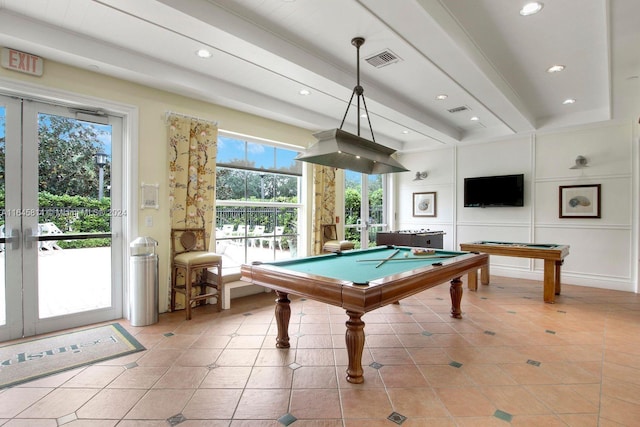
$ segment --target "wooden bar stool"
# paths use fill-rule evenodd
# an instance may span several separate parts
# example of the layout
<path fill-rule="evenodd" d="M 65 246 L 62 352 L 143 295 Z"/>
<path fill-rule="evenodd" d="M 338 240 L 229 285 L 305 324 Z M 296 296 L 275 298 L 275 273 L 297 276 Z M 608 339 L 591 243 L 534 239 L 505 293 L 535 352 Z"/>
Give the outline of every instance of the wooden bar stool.
<path fill-rule="evenodd" d="M 221 255 L 205 250 L 206 245 L 204 228 L 171 229 L 171 311 L 175 311 L 176 299 L 176 292 L 185 295 L 186 320 L 191 320 L 191 306 L 193 302 L 205 301 L 212 298 L 216 298 L 217 311 L 221 311 L 222 307 L 221 291 L 222 287 L 222 259 Z M 206 282 L 208 268 L 217 268 L 216 283 Z M 178 275 L 184 274 L 184 284 L 178 284 Z M 194 294 L 194 287 L 198 292 Z M 207 292 L 208 288 L 212 289 Z"/>

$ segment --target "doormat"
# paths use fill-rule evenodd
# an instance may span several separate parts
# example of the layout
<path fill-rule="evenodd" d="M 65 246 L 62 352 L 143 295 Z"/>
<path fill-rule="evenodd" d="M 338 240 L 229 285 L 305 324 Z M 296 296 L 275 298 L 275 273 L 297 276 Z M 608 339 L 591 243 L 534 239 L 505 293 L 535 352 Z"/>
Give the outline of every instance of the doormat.
<path fill-rule="evenodd" d="M 144 350 L 146 349 L 118 323 L 41 338 L 0 347 L 0 389 L 23 383 L 68 370 Z"/>

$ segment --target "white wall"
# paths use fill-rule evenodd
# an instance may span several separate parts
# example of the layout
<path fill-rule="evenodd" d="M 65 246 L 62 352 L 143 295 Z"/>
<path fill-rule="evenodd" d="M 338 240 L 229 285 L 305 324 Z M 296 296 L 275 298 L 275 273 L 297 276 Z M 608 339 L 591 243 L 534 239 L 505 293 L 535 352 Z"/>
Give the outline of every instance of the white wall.
<path fill-rule="evenodd" d="M 397 229 L 428 229 L 445 231 L 444 248 L 456 250 L 461 242 L 488 240 L 567 244 L 571 247 L 562 269 L 563 283 L 634 292 L 638 292 L 636 264 L 638 249 L 637 212 L 638 198 L 636 186 L 638 172 L 632 122 L 606 122 L 598 125 L 561 131 L 535 134 L 476 144 L 462 144 L 440 150 L 401 154 L 398 160 L 412 172 L 398 175 L 396 189 L 398 196 L 395 208 L 398 216 Z M 525 178 L 525 207 L 463 208 L 463 183 L 465 177 L 514 174 L 523 173 Z M 559 218 L 559 186 L 601 183 L 602 199 L 602 218 Z M 543 265 L 541 260 L 491 256 L 492 274 L 542 280 Z M 416 218 L 412 216 L 412 192 L 435 191 L 437 195 L 437 216 L 433 218 Z M 579 154 L 589 158 L 589 167 L 578 170 L 570 169 Z M 429 171 L 429 177 L 422 181 L 413 181 L 416 171 Z"/>
<path fill-rule="evenodd" d="M 43 77 L 36 77 L 0 68 L 0 90 L 4 82 L 20 84 L 30 87 L 30 94 L 37 94 L 43 90 L 59 92 L 59 96 L 52 100 L 64 102 L 66 94 L 94 99 L 93 107 L 109 108 L 106 103 L 120 103 L 138 111 L 137 123 L 132 124 L 136 132 L 131 137 L 139 151 L 125 154 L 131 157 L 137 181 L 127 190 L 130 195 L 127 211 L 132 215 L 137 215 L 136 222 L 124 237 L 128 247 L 128 242 L 139 235 L 151 237 L 158 241 L 160 298 L 159 303 L 160 312 L 166 311 L 168 304 L 170 243 L 169 239 L 168 176 L 168 155 L 166 113 L 170 111 L 218 122 L 220 129 L 241 134 L 250 135 L 303 147 L 314 140 L 310 131 L 228 108 L 140 85 L 47 60 Z M 140 210 L 137 195 L 141 182 L 160 185 L 159 194 L 160 208 Z M 152 226 L 146 224 L 145 217 L 150 217 Z M 126 283 L 128 275 L 124 272 L 123 279 Z"/>

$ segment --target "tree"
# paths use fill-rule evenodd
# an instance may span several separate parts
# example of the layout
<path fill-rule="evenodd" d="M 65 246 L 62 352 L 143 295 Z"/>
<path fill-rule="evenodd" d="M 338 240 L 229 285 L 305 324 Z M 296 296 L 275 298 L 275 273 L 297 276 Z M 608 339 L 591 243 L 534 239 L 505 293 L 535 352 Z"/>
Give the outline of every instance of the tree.
<path fill-rule="evenodd" d="M 98 169 L 95 163 L 95 154 L 105 150 L 104 144 L 100 138 L 108 133 L 98 125 L 60 116 L 41 114 L 38 123 L 39 145 L 39 174 L 38 191 L 47 191 L 53 194 L 66 194 L 93 197 L 98 196 L 98 186 L 99 182 Z M 4 131 L 5 119 L 4 115 L 0 113 L 0 191 L 5 189 L 5 166 L 6 144 Z M 104 180 L 106 186 L 110 181 L 110 162 L 104 168 Z"/>
<path fill-rule="evenodd" d="M 105 149 L 101 137 L 108 133 L 100 126 L 70 118 L 52 115 L 40 115 L 38 123 L 39 145 L 39 191 L 46 191 L 53 194 L 64 194 L 91 197 L 97 197 L 99 183 L 98 168 L 95 163 L 95 155 Z M 104 166 L 104 180 L 106 186 L 110 181 L 110 162 Z"/>
<path fill-rule="evenodd" d="M 216 199 L 221 200 L 253 200 L 276 201 L 276 199 L 291 198 L 297 198 L 298 190 L 298 177 L 289 175 L 264 172 L 253 170 L 247 170 L 222 167 L 217 167 L 216 172 Z"/>

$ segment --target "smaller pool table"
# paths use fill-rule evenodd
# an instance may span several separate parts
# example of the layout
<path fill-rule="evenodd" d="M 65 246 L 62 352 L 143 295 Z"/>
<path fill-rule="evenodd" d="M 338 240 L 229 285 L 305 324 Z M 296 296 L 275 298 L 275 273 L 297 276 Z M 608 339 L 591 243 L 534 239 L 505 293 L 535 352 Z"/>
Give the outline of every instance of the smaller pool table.
<path fill-rule="evenodd" d="M 275 312 L 278 329 L 276 348 L 290 348 L 288 330 L 290 316 L 289 293 L 344 308 L 348 317 L 345 337 L 348 356 L 347 381 L 358 384 L 364 381 L 361 361 L 365 342 L 363 314 L 443 283 L 450 280 L 450 293 L 452 302 L 451 317 L 461 318 L 462 276 L 470 272 L 477 275 L 477 270 L 488 266 L 489 255 L 437 250 L 431 255 L 414 255 L 409 247 L 380 246 L 372 249 L 348 251 L 283 261 L 242 265 L 241 270 L 241 280 L 275 290 L 277 294 Z"/>
<path fill-rule="evenodd" d="M 556 244 L 517 243 L 490 241 L 479 241 L 470 243 L 460 243 L 461 250 L 479 253 L 484 253 L 495 255 L 540 259 L 544 259 L 544 285 L 543 298 L 546 303 L 555 303 L 555 295 L 559 295 L 561 291 L 561 267 L 565 257 L 569 255 L 569 246 Z M 489 265 L 481 269 L 481 281 L 483 285 L 488 285 L 490 276 Z M 472 290 L 477 290 L 477 275 L 473 276 L 469 276 L 468 287 Z"/>

